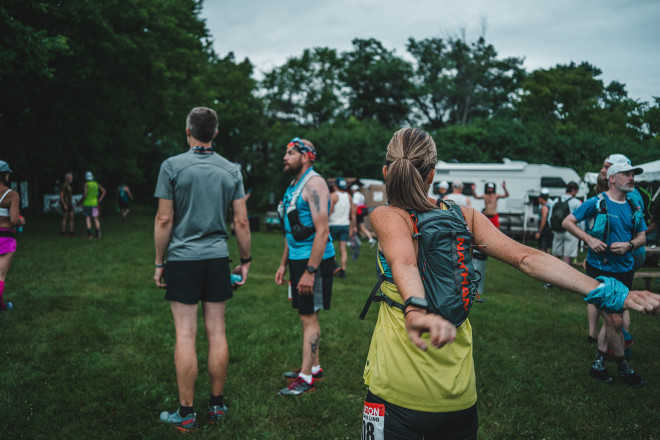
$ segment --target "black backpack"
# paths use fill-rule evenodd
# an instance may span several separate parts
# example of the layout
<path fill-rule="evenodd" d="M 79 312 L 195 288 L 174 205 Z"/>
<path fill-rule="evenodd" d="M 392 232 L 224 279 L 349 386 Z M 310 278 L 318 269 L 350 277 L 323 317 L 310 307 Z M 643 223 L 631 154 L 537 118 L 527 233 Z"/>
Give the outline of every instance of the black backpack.
<path fill-rule="evenodd" d="M 472 243 L 473 237 L 463 216 L 460 206 L 450 201 L 442 201 L 448 209 L 435 209 L 418 214 L 410 210 L 410 214 L 414 229 L 413 238 L 418 239 L 418 267 L 425 290 L 425 296 L 429 304 L 428 312 L 440 315 L 458 327 L 466 320 L 476 296 L 479 283 L 472 262 Z M 372 301 L 385 302 L 390 306 L 403 310 L 404 306 L 392 300 L 380 292 L 380 287 L 385 280 L 394 282 L 379 270 L 378 279 L 359 318 L 364 319 Z"/>
<path fill-rule="evenodd" d="M 561 233 L 567 231 L 562 226 L 563 220 L 571 213 L 569 205 L 569 201 L 575 197 L 571 197 L 565 201 L 559 200 L 553 204 L 551 216 L 549 220 L 551 228 L 554 232 Z"/>

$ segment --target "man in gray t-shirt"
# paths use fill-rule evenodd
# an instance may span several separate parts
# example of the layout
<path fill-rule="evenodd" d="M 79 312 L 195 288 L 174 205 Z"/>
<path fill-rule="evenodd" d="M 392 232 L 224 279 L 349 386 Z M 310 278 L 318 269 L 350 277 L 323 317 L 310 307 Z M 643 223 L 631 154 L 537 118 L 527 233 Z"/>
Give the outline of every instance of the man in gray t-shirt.
<path fill-rule="evenodd" d="M 226 407 L 223 401 L 223 392 L 228 363 L 228 350 L 224 320 L 226 300 L 233 296 L 228 256 L 226 218 L 229 208 L 233 210 L 235 230 L 241 263 L 231 272 L 242 277 L 233 286 L 245 284 L 250 264 L 250 232 L 241 174 L 238 167 L 213 151 L 212 142 L 217 134 L 218 121 L 216 113 L 211 109 L 199 107 L 191 111 L 185 124 L 189 147 L 187 152 L 169 158 L 162 163 L 154 196 L 158 198 L 158 210 L 155 222 L 155 248 L 156 254 L 154 279 L 157 286 L 166 289 L 165 299 L 170 301 L 176 332 L 175 362 L 180 405 L 177 411 L 161 413 L 160 420 L 183 430 L 197 430 L 196 416 L 193 411 L 194 391 L 197 373 L 195 338 L 197 327 L 198 302 L 202 301 L 204 312 L 204 322 L 209 346 L 208 367 L 211 390 L 208 413 L 208 421 L 215 424 L 224 418 Z M 167 251 L 168 257 L 165 272 L 165 255 Z"/>

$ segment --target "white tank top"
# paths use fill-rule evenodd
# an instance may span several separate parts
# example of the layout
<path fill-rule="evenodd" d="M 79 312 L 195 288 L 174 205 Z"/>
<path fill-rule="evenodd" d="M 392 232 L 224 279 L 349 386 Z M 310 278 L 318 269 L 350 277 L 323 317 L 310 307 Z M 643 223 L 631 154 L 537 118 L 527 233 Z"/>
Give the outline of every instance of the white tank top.
<path fill-rule="evenodd" d="M 332 214 L 329 217 L 329 226 L 346 226 L 350 225 L 350 218 L 351 202 L 349 194 L 345 192 L 341 191 L 335 191 L 338 197 L 337 201 L 334 205 Z"/>
<path fill-rule="evenodd" d="M 9 209 L 7 208 L 0 208 L 0 217 L 9 217 L 10 215 Z M 11 189 L 7 189 L 7 190 L 2 196 L 0 199 L 0 202 L 1 204 L 7 194 L 11 191 Z"/>
<path fill-rule="evenodd" d="M 457 204 L 461 206 L 467 206 L 467 198 L 464 194 L 459 194 L 451 193 L 446 196 L 446 199 L 454 201 Z"/>

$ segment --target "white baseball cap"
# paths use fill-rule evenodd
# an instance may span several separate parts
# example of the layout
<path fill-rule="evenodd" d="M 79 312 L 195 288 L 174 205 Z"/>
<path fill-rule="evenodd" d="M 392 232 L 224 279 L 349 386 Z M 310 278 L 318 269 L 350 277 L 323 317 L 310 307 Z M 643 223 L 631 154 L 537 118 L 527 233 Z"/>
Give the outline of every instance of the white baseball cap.
<path fill-rule="evenodd" d="M 357 191 L 359 188 L 360 187 L 356 184 L 354 184 L 350 187 L 351 191 Z"/>
<path fill-rule="evenodd" d="M 89 181 L 93 180 L 93 173 L 91 171 L 87 171 L 85 174 L 85 179 Z"/>
<path fill-rule="evenodd" d="M 449 187 L 449 185 L 447 181 L 444 180 L 439 183 L 439 188 L 446 189 L 450 188 Z"/>
<path fill-rule="evenodd" d="M 625 155 L 621 154 L 610 154 L 605 160 L 605 162 L 612 164 L 612 165 L 622 163 L 631 164 L 631 161 Z"/>
<path fill-rule="evenodd" d="M 632 171 L 636 174 L 640 174 L 643 173 L 643 169 L 640 167 L 634 167 L 629 163 L 614 163 L 608 168 L 607 173 L 607 178 L 618 173 Z"/>

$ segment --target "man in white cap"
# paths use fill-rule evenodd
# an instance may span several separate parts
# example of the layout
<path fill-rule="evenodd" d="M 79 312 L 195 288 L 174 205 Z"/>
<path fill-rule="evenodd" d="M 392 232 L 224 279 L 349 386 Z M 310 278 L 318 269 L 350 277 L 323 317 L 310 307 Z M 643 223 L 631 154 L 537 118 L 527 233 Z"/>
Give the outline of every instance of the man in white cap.
<path fill-rule="evenodd" d="M 608 169 L 615 164 L 631 164 L 630 158 L 622 154 L 611 154 L 604 159 L 603 165 L 599 173 L 595 190 L 596 194 L 603 193 L 609 189 L 607 174 Z M 588 319 L 589 329 L 588 342 L 596 342 L 597 338 L 597 331 L 599 314 L 597 308 L 588 306 Z M 632 254 L 634 263 L 633 266 L 633 272 L 637 272 L 643 265 L 646 259 L 646 255 L 645 246 L 643 245 L 634 250 Z M 630 350 L 628 347 L 635 341 L 629 333 L 630 323 L 630 315 L 628 311 L 624 311 L 623 317 L 624 321 L 624 334 L 626 350 L 626 356 L 630 356 Z M 641 207 L 642 211 L 645 209 L 644 202 L 638 190 L 636 188 L 626 194 L 626 198 L 631 200 L 635 204 Z"/>
<path fill-rule="evenodd" d="M 449 188 L 449 184 L 445 179 L 437 184 L 435 191 L 438 196 L 439 199 L 444 199 L 444 198 L 447 194 Z"/>
<path fill-rule="evenodd" d="M 640 206 L 631 201 L 626 195 L 634 190 L 634 176 L 644 170 L 629 163 L 609 164 L 606 174 L 609 186 L 608 190 L 589 199 L 563 220 L 562 226 L 571 233 L 586 242 L 589 247 L 586 263 L 586 274 L 597 279 L 602 276 L 608 276 L 616 279 L 623 285 L 630 288 L 633 282 L 633 250 L 645 244 L 645 232 L 647 228 L 643 220 Z M 598 351 L 590 369 L 591 376 L 604 383 L 612 383 L 613 379 L 604 365 L 610 349 L 617 364 L 619 377 L 630 386 L 642 386 L 647 382 L 633 371 L 624 356 L 623 314 L 619 313 L 610 313 L 600 310 L 604 323 L 598 336 Z M 576 224 L 587 219 L 587 230 L 583 231 Z"/>

